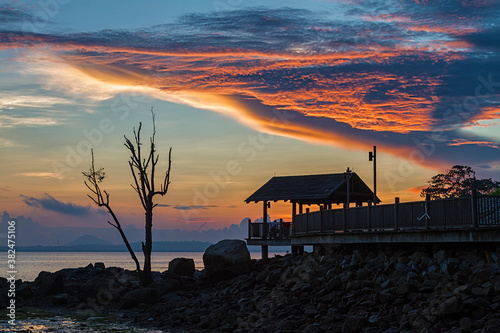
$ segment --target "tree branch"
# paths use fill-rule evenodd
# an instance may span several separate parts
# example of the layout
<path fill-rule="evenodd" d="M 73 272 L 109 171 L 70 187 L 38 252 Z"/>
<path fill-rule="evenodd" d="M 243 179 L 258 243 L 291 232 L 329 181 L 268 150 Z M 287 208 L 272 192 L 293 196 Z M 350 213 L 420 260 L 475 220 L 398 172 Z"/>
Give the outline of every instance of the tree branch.
<path fill-rule="evenodd" d="M 116 228 L 119 232 L 132 258 L 136 265 L 136 269 L 138 273 L 142 279 L 142 271 L 137 257 L 131 247 L 118 219 L 109 204 L 109 193 L 105 190 L 101 190 L 100 186 L 99 184 L 104 180 L 105 176 L 103 167 L 96 171 L 95 169 L 93 148 L 91 151 L 92 160 L 91 165 L 89 172 L 81 172 L 86 178 L 88 180 L 83 182 L 93 195 L 87 194 L 88 197 L 99 207 L 105 207 L 110 215 L 112 216 L 114 223 L 107 221 L 107 223 Z"/>

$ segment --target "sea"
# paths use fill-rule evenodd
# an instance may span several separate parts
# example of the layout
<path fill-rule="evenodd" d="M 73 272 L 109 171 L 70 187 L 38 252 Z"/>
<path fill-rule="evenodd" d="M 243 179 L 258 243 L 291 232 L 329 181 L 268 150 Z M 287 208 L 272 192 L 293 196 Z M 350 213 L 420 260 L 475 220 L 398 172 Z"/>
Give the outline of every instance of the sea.
<path fill-rule="evenodd" d="M 24 281 L 33 281 L 41 271 L 54 272 L 64 268 L 73 268 L 84 267 L 91 263 L 102 262 L 107 267 L 119 267 L 131 270 L 135 270 L 135 265 L 128 252 L 16 252 L 15 267 L 15 272 L 16 279 L 21 279 Z M 170 261 L 176 258 L 189 258 L 193 259 L 197 270 L 204 269 L 203 258 L 203 252 L 152 252 L 152 270 L 162 272 L 168 269 L 168 265 Z M 7 272 L 12 270 L 7 267 L 7 260 L 5 260 L 5 266 L 0 272 L 0 276 L 5 277 L 10 276 Z M 259 252 L 250 252 L 252 259 L 261 259 L 261 253 Z M 284 255 L 286 252 L 269 252 L 269 257 L 276 255 Z M 137 256 L 142 267 L 143 258 L 140 252 Z"/>

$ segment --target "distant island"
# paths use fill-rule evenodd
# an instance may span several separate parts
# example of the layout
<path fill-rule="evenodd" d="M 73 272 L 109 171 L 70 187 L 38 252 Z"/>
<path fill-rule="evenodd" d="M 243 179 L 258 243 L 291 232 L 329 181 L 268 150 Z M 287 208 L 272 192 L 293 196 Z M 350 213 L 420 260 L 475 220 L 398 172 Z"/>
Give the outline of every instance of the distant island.
<path fill-rule="evenodd" d="M 115 244 L 101 238 L 91 235 L 86 234 L 79 237 L 78 238 L 63 245 L 44 246 L 40 245 L 26 246 L 17 246 L 15 251 L 22 252 L 128 252 L 124 244 Z M 213 242 L 196 241 L 161 241 L 153 242 L 153 252 L 204 252 Z M 135 242 L 130 245 L 136 253 L 142 252 L 142 246 L 141 242 Z M 289 250 L 290 246 L 277 246 L 273 248 L 273 252 L 285 252 Z M 248 246 L 249 252 L 260 252 L 260 246 Z M 7 251 L 7 246 L 0 246 L 0 250 Z"/>
<path fill-rule="evenodd" d="M 33 246 L 17 247 L 16 250 L 20 252 L 128 252 L 124 244 L 84 244 L 77 242 L 71 242 L 73 243 L 62 246 Z M 153 243 L 153 248 L 155 252 L 204 252 L 213 243 L 196 241 L 161 241 Z M 139 242 L 131 243 L 132 249 L 137 252 L 141 251 L 142 244 Z M 7 248 L 3 247 L 5 252 Z"/>

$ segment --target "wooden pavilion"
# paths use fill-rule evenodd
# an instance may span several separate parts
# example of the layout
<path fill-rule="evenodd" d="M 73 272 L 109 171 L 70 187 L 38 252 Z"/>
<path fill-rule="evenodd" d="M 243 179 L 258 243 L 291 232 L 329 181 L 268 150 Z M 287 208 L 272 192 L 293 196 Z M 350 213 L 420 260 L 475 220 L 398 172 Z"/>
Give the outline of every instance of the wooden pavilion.
<path fill-rule="evenodd" d="M 268 211 L 270 207 L 270 202 L 284 201 L 285 202 L 289 201 L 292 205 L 292 226 L 295 215 L 304 213 L 304 205 L 310 206 L 312 205 L 317 206 L 319 210 L 332 209 L 332 204 L 343 204 L 346 208 L 353 202 L 357 206 L 362 206 L 363 203 L 373 202 L 374 198 L 374 194 L 357 174 L 348 170 L 343 173 L 308 175 L 273 177 L 244 201 L 247 203 L 254 202 L 263 202 L 263 221 L 257 233 L 252 230 L 252 225 L 257 225 L 254 223 L 249 223 L 249 237 L 246 242 L 250 245 L 262 245 L 262 258 L 268 258 L 268 245 L 291 245 L 290 238 L 282 237 L 278 239 L 271 239 L 268 237 L 269 231 L 269 221 L 267 221 Z M 376 204 L 380 202 L 380 198 L 375 197 Z M 290 235 L 289 229 L 284 235 Z M 309 208 L 306 208 L 306 212 L 309 212 Z M 292 251 L 298 250 L 292 247 Z"/>

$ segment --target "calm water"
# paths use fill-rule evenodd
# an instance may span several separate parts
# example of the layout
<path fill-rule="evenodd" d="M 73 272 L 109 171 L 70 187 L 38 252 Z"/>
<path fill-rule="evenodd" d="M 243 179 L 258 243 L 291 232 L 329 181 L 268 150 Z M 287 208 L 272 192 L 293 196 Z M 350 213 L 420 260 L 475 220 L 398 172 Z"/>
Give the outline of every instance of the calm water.
<path fill-rule="evenodd" d="M 16 252 L 16 265 L 17 271 L 16 278 L 25 281 L 33 281 L 38 275 L 42 271 L 54 272 L 64 268 L 72 268 L 85 267 L 90 263 L 103 262 L 106 267 L 122 267 L 126 269 L 134 270 L 135 266 L 128 252 L 94 252 L 90 253 L 74 252 Z M 152 255 L 152 271 L 164 271 L 168 269 L 168 264 L 172 259 L 181 257 L 193 259 L 197 270 L 200 270 L 204 268 L 202 257 L 204 252 L 154 252 Z M 260 252 L 250 252 L 252 258 L 258 259 L 262 258 Z M 6 277 L 7 273 L 6 260 L 5 261 L 0 276 Z M 141 265 L 143 260 L 142 254 L 137 254 Z M 284 254 L 269 252 L 270 258 L 276 254 Z"/>

